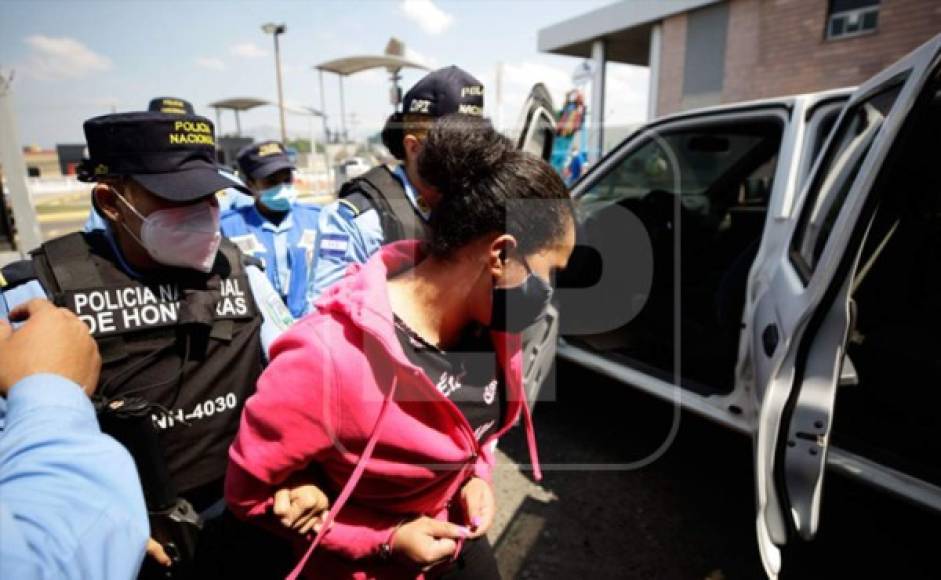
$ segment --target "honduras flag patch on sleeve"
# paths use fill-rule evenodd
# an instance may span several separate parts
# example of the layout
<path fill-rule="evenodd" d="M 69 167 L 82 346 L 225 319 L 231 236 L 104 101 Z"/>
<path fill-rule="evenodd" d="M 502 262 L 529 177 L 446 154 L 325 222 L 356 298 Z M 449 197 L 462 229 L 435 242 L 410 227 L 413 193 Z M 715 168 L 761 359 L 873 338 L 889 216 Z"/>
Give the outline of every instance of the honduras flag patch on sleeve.
<path fill-rule="evenodd" d="M 349 236 L 344 233 L 328 233 L 320 235 L 320 243 L 319 256 L 345 257 L 349 246 Z"/>

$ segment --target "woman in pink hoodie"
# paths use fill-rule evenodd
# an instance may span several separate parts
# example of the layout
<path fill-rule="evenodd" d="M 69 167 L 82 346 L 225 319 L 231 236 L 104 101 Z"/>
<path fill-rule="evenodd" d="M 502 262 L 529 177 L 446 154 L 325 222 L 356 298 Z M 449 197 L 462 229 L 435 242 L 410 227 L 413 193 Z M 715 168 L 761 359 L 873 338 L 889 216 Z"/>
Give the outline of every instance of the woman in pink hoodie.
<path fill-rule="evenodd" d="M 563 183 L 545 162 L 516 150 L 484 120 L 457 116 L 438 120 L 428 134 L 419 162 L 419 173 L 440 195 L 429 223 L 429 241 L 389 244 L 324 294 L 313 313 L 284 334 L 271 349 L 271 363 L 259 381 L 257 392 L 246 404 L 238 435 L 231 449 L 225 495 L 234 513 L 275 529 L 283 528 L 274 514 L 277 491 L 285 504 L 318 486 L 329 495 L 331 507 L 317 527 L 316 508 L 288 519 L 303 549 L 304 533 L 313 528 L 320 532 L 306 540 L 306 553 L 293 574 L 321 578 L 500 578 L 486 535 L 496 509 L 490 482 L 496 440 L 522 416 L 535 478 L 539 473 L 532 423 L 522 387 L 520 332 L 541 317 L 551 297 L 552 271 L 565 267 L 575 243 L 573 209 Z"/>

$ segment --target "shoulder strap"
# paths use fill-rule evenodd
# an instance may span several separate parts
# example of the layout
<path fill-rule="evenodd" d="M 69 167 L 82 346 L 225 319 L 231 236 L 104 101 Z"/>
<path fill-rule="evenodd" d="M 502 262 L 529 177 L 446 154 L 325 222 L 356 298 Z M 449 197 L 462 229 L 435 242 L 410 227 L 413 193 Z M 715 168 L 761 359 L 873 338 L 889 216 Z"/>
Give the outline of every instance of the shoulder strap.
<path fill-rule="evenodd" d="M 38 278 L 35 266 L 32 260 L 21 260 L 9 264 L 0 268 L 0 289 L 8 290 L 22 284 Z"/>
<path fill-rule="evenodd" d="M 388 167 L 381 165 L 343 185 L 339 197 L 343 200 L 349 200 L 355 207 L 375 208 L 379 212 L 385 243 L 410 238 L 425 238 L 424 224 L 406 195 L 404 186 Z M 359 195 L 367 199 L 356 199 Z M 368 207 L 364 203 L 369 202 Z"/>
<path fill-rule="evenodd" d="M 100 287 L 104 285 L 101 275 L 91 257 L 91 253 L 86 234 L 74 233 L 45 242 L 40 248 L 46 257 L 46 261 L 54 278 L 59 292 L 89 288 Z M 95 233 L 89 233 L 88 238 L 96 237 Z"/>
<path fill-rule="evenodd" d="M 354 218 L 369 210 L 375 208 L 369 197 L 361 191 L 357 190 L 354 190 L 338 200 L 339 203 L 345 206 L 352 211 Z"/>
<path fill-rule="evenodd" d="M 220 243 L 219 250 L 228 262 L 230 267 L 230 276 L 240 276 L 244 271 L 244 266 L 247 256 L 241 252 L 237 245 L 226 238 L 223 238 Z"/>
<path fill-rule="evenodd" d="M 97 231 L 88 233 L 75 233 L 51 240 L 45 243 L 32 253 L 34 263 L 41 280 L 53 294 L 54 301 L 59 307 L 63 305 L 63 293 L 74 290 L 103 287 L 104 281 L 92 256 L 92 248 L 96 249 L 98 253 L 106 252 L 108 244 L 103 232 Z M 127 351 L 123 337 L 119 336 L 97 338 L 99 350 L 103 363 L 111 363 L 127 357 Z"/>

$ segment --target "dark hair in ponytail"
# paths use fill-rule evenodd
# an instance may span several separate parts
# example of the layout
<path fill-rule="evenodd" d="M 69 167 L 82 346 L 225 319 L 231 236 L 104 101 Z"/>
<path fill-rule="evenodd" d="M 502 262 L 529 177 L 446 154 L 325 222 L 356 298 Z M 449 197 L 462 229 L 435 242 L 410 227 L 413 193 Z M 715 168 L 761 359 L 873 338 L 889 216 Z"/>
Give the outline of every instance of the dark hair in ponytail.
<path fill-rule="evenodd" d="M 428 252 L 435 257 L 447 257 L 460 248 L 484 235 L 492 233 L 509 233 L 517 239 L 519 251 L 526 255 L 543 249 L 562 238 L 566 228 L 574 216 L 574 208 L 563 181 L 548 164 L 533 155 L 517 150 L 509 140 L 496 131 L 487 119 L 455 114 L 440 118 L 429 131 L 418 159 L 418 171 L 424 181 L 442 194 L 430 218 L 430 235 L 425 245 Z"/>

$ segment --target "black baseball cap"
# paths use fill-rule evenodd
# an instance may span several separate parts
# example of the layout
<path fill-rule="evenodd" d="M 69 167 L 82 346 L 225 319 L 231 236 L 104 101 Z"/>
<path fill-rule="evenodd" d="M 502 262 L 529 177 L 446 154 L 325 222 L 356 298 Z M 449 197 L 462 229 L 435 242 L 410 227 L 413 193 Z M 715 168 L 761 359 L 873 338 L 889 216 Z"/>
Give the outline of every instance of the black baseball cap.
<path fill-rule="evenodd" d="M 290 160 L 282 143 L 275 141 L 265 141 L 244 147 L 237 155 L 237 161 L 240 173 L 254 180 L 263 179 L 278 171 L 285 169 L 295 169 L 295 165 Z"/>
<path fill-rule="evenodd" d="M 131 112 L 99 116 L 85 121 L 84 127 L 89 157 L 80 164 L 78 179 L 87 182 L 99 181 L 104 178 L 122 176 L 129 177 L 154 194 L 168 201 L 179 202 L 193 201 L 233 186 L 250 194 L 248 189 L 221 175 L 215 160 L 215 140 L 213 123 L 206 118 L 194 115 L 153 112 Z"/>
<path fill-rule="evenodd" d="M 148 107 L 148 111 L 172 114 L 176 114 L 195 115 L 194 108 L 190 102 L 176 97 L 157 97 L 150 101 Z"/>
<path fill-rule="evenodd" d="M 484 88 L 482 83 L 464 70 L 452 65 L 429 73 L 415 84 L 405 95 L 403 101 L 403 114 L 422 114 L 438 117 L 454 113 L 483 116 L 484 96 Z"/>

